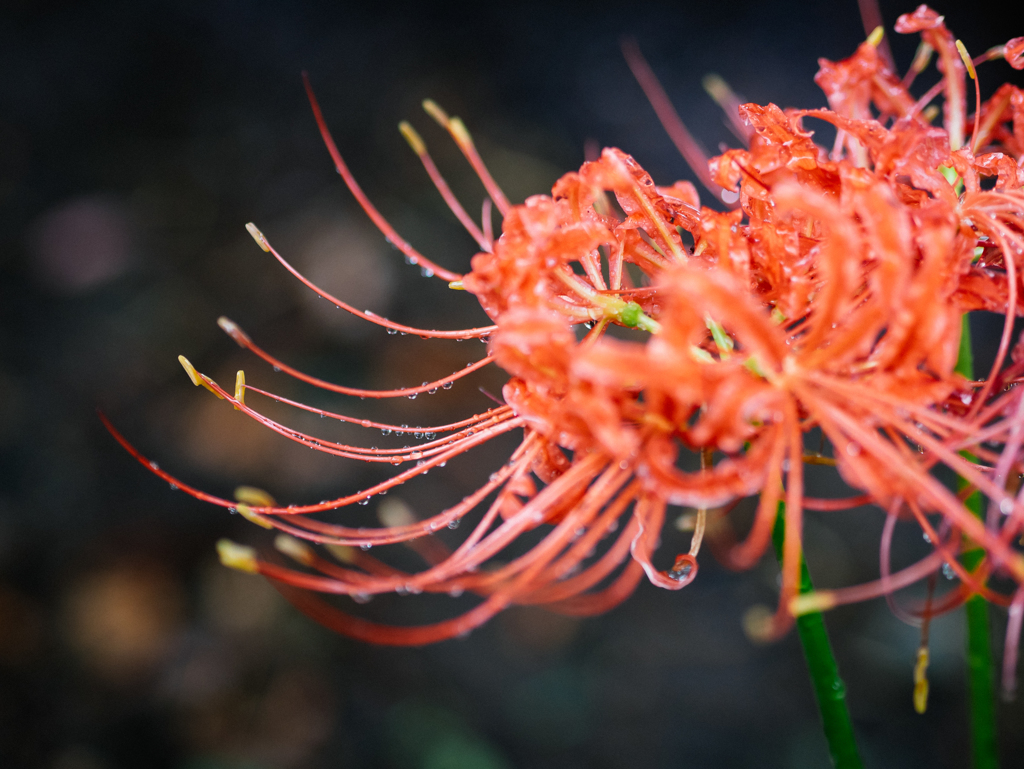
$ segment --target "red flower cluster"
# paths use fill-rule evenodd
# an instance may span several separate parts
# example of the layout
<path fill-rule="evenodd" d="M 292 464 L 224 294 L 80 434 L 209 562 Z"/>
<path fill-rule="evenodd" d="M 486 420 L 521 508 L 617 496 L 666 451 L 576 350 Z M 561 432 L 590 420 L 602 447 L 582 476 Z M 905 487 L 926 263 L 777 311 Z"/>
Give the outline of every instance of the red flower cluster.
<path fill-rule="evenodd" d="M 339 632 L 383 644 L 421 644 L 463 634 L 514 602 L 576 615 L 605 611 L 628 596 L 644 573 L 658 586 L 676 590 L 693 581 L 706 528 L 727 565 L 748 569 L 763 555 L 781 502 L 786 521 L 780 609 L 762 631 L 767 637 L 785 631 L 795 614 L 890 593 L 946 567 L 960 584 L 929 611 L 953 608 L 975 592 L 1011 608 L 1010 640 L 1015 648 L 1024 596 L 1024 558 L 1015 544 L 1024 530 L 1024 504 L 1012 488 L 1023 469 L 1024 401 L 1016 384 L 1024 371 L 1024 347 L 1011 349 L 1012 320 L 1024 310 L 1020 277 L 1024 262 L 1024 91 L 1007 83 L 969 115 L 966 82 L 976 63 L 998 57 L 1024 69 L 1024 37 L 971 60 L 935 12 L 923 6 L 898 20 L 896 31 L 921 33 L 922 45 L 907 77 L 899 78 L 879 50 L 881 29 L 844 62 L 822 61 L 817 78 L 832 109 L 783 110 L 774 105 L 742 104 L 735 121 L 750 146 L 725 152 L 697 170 L 733 209 L 723 212 L 703 207 L 689 182 L 659 188 L 633 158 L 614 148 L 558 181 L 551 192 L 512 207 L 486 170 L 464 125 L 428 101 L 427 110 L 452 136 L 490 193 L 479 227 L 454 197 L 412 127 L 401 128 L 446 201 L 481 247 L 467 276 L 456 275 L 427 260 L 400 237 L 363 195 L 332 142 L 311 92 L 314 112 L 339 173 L 374 222 L 410 261 L 476 296 L 494 326 L 446 332 L 406 327 L 356 309 L 307 283 L 250 224 L 256 241 L 317 293 L 378 325 L 427 337 L 489 337 L 489 355 L 459 373 L 418 387 L 382 392 L 340 387 L 301 373 L 261 350 L 230 320 L 220 324 L 240 345 L 302 381 L 342 394 L 382 398 L 432 392 L 493 361 L 510 375 L 502 405 L 454 424 L 409 428 L 327 414 L 371 428 L 421 433 L 426 442 L 401 449 L 372 449 L 321 440 L 270 420 L 245 402 L 245 392 L 273 395 L 239 380 L 232 394 L 182 361 L 193 380 L 285 437 L 337 456 L 411 466 L 375 487 L 320 504 L 282 507 L 261 491 L 242 486 L 233 501 L 211 496 L 152 466 L 154 472 L 200 499 L 237 510 L 260 525 L 281 530 L 276 547 L 306 569 L 286 567 L 227 541 L 218 546 L 225 564 L 270 577 L 301 610 Z M 463 502 L 422 521 L 394 508 L 379 530 L 323 522 L 313 514 L 365 501 L 500 434 L 521 429 L 525 436 L 508 463 Z M 846 510 L 865 504 L 879 505 L 888 515 L 879 582 L 798 597 L 803 510 Z M 362 596 L 392 592 L 477 593 L 482 602 L 456 619 L 412 628 L 375 625 L 321 601 L 315 592 Z M 995 364 L 984 381 L 970 381 L 956 372 L 964 313 L 981 308 L 1007 316 Z M 692 546 L 663 571 L 652 564 L 669 504 L 695 508 Z M 896 517 L 917 520 L 935 551 L 899 573 L 889 570 L 888 542 Z M 832 464 L 858 495 L 841 500 L 805 496 L 804 464 Z M 413 547 L 426 563 L 419 573 L 402 572 L 366 552 L 369 547 L 400 543 Z M 731 536 L 728 513 L 738 500 L 759 496 L 754 525 L 741 542 Z M 453 552 L 431 535 L 472 514 L 477 524 Z M 936 52 L 940 81 L 919 100 L 908 89 Z M 838 132 L 831 151 L 818 146 L 804 123 L 809 118 L 831 122 Z M 508 555 L 521 534 L 540 528 L 545 536 L 524 554 Z M 966 482 L 958 494 L 935 479 L 935 467 L 946 466 Z M 989 515 L 978 519 L 963 501 L 976 490 L 989 500 Z M 984 548 L 982 563 L 968 571 L 957 556 L 967 547 Z M 831 451 L 808 452 L 805 437 L 819 430 Z M 504 218 L 499 238 L 490 232 L 491 201 Z M 993 574 L 1015 586 L 1004 596 L 987 587 Z M 931 103 L 942 92 L 945 98 L 941 128 Z M 299 540 L 325 544 L 331 559 Z"/>

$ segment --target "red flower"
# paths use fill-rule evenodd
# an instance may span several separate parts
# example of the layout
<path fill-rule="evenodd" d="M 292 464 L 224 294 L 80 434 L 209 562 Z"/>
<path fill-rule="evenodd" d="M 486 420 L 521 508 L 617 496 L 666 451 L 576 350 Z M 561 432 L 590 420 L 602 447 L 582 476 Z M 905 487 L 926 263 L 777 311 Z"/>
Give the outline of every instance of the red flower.
<path fill-rule="evenodd" d="M 1014 543 L 1024 529 L 1024 506 L 1005 491 L 1007 479 L 1021 468 L 1024 402 L 1015 388 L 1024 361 L 1009 363 L 1012 321 L 1021 308 L 1020 279 L 1024 246 L 1024 109 L 1020 89 L 1005 85 L 968 120 L 964 76 L 975 68 L 936 14 L 924 6 L 896 23 L 939 52 L 940 83 L 919 101 L 907 89 L 923 58 L 900 80 L 877 52 L 874 36 L 844 62 L 822 61 L 818 78 L 832 109 L 798 111 L 748 104 L 738 108 L 750 145 L 710 160 L 704 179 L 738 206 L 726 213 L 700 207 L 696 190 L 685 181 L 659 188 L 633 158 L 614 148 L 557 181 L 551 193 L 512 207 L 488 173 L 462 123 L 428 102 L 427 111 L 450 131 L 504 217 L 500 238 L 491 234 L 489 207 L 478 227 L 451 193 L 413 128 L 401 128 L 448 204 L 482 248 L 464 277 L 431 263 L 402 239 L 364 196 L 334 146 L 310 92 L 315 114 L 338 171 L 370 217 L 411 262 L 475 295 L 495 325 L 452 331 L 409 328 L 361 311 L 311 285 L 250 225 L 257 242 L 314 291 L 373 323 L 426 337 L 489 337 L 488 356 L 445 379 L 384 393 L 338 386 L 301 373 L 261 350 L 230 320 L 220 324 L 241 346 L 302 381 L 342 394 L 383 399 L 434 391 L 494 361 L 510 375 L 502 405 L 454 424 L 406 429 L 428 437 L 415 447 L 382 450 L 323 441 L 272 421 L 244 402 L 245 390 L 271 395 L 240 380 L 231 394 L 182 360 L 192 379 L 283 436 L 325 452 L 369 462 L 417 463 L 375 487 L 316 505 L 279 507 L 264 493 L 242 489 L 235 501 L 212 497 L 153 467 L 153 471 L 198 498 L 238 510 L 258 524 L 287 533 L 276 545 L 307 570 L 283 567 L 231 542 L 219 545 L 226 564 L 269 576 L 301 610 L 340 632 L 379 643 L 422 644 L 466 632 L 511 603 L 532 603 L 575 615 L 604 611 L 628 596 L 644 572 L 657 585 L 675 590 L 694 580 L 705 525 L 727 565 L 747 569 L 762 556 L 781 500 L 787 521 L 780 608 L 765 635 L 784 631 L 794 613 L 892 592 L 947 565 L 962 584 L 929 612 L 951 608 L 976 591 L 1002 604 L 1024 600 L 995 594 L 985 580 L 997 571 L 1024 585 L 1024 560 Z M 880 582 L 797 598 L 803 509 L 843 510 L 867 503 L 883 507 L 890 519 L 915 518 L 936 548 L 931 556 L 893 575 L 884 542 Z M 380 529 L 350 528 L 309 516 L 368 500 L 498 435 L 522 428 L 524 438 L 509 462 L 463 502 L 420 522 L 394 509 Z M 327 605 L 311 592 L 364 596 L 390 592 L 476 592 L 482 602 L 457 618 L 413 629 L 376 625 Z M 994 368 L 984 382 L 969 382 L 957 373 L 962 313 L 983 307 L 1008 316 Z M 691 549 L 661 571 L 652 562 L 669 504 L 697 508 Z M 845 500 L 804 497 L 804 463 L 832 464 L 859 493 Z M 427 564 L 421 573 L 399 571 L 358 548 L 399 543 L 412 546 Z M 759 495 L 754 526 L 738 545 L 729 533 L 727 511 L 737 500 Z M 483 513 L 461 545 L 449 552 L 432 534 L 481 508 Z M 839 130 L 831 153 L 814 143 L 806 118 L 829 121 Z M 998 511 L 981 522 L 962 502 L 976 488 Z M 971 573 L 956 557 L 966 542 L 983 547 L 987 558 Z M 944 464 L 970 485 L 958 495 L 944 487 L 932 473 Z M 830 456 L 805 451 L 805 433 L 818 428 L 833 449 Z M 946 95 L 944 127 L 932 126 L 925 107 L 943 89 Z M 525 554 L 510 549 L 524 533 L 542 528 L 544 536 Z M 1020 59 L 1019 39 L 981 58 Z M 631 342 L 606 335 L 613 325 L 640 331 Z M 326 559 L 293 537 L 327 545 L 335 560 Z M 648 74 L 634 50 L 630 61 L 643 79 Z M 395 425 L 362 421 L 363 426 L 400 431 Z"/>

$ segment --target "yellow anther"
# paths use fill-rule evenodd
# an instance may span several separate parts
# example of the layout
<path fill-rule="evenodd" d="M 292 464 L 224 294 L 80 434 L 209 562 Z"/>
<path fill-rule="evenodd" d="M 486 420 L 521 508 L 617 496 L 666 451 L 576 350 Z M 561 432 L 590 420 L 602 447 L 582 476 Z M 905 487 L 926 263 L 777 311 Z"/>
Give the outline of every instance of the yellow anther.
<path fill-rule="evenodd" d="M 281 534 L 275 538 L 274 547 L 280 552 L 298 562 L 304 565 L 310 565 L 313 561 L 315 556 L 311 548 L 292 536 Z"/>
<path fill-rule="evenodd" d="M 879 25 L 871 32 L 867 39 L 867 43 L 873 47 L 877 48 L 884 37 L 885 32 L 883 26 Z"/>
<path fill-rule="evenodd" d="M 417 520 L 410 507 L 401 499 L 392 497 L 382 502 L 378 508 L 377 515 L 382 525 L 390 528 L 406 526 L 416 524 Z"/>
<path fill-rule="evenodd" d="M 245 382 L 244 370 L 237 370 L 234 394 L 234 399 L 240 403 L 244 404 Z M 236 404 L 235 409 L 238 410 L 242 410 Z"/>
<path fill-rule="evenodd" d="M 713 100 L 720 106 L 724 108 L 726 103 L 732 98 L 735 98 L 735 95 L 724 79 L 716 73 L 712 73 L 705 76 L 702 80 L 702 84 L 704 89 Z"/>
<path fill-rule="evenodd" d="M 933 54 L 934 50 L 931 45 L 923 41 L 919 44 L 910 68 L 916 74 L 922 72 L 929 64 Z"/>
<path fill-rule="evenodd" d="M 450 119 L 446 112 L 437 104 L 433 100 L 427 99 L 422 102 L 423 109 L 439 124 L 447 129 L 449 124 Z"/>
<path fill-rule="evenodd" d="M 918 714 L 926 713 L 929 690 L 929 683 L 927 677 L 927 670 L 929 663 L 929 649 L 925 646 L 920 646 L 917 652 L 917 657 L 914 672 L 914 687 L 913 698 L 915 710 Z"/>
<path fill-rule="evenodd" d="M 236 488 L 234 492 L 234 496 L 237 501 L 256 507 L 273 507 L 275 504 L 275 499 L 267 492 L 256 487 L 243 485 Z"/>
<path fill-rule="evenodd" d="M 694 512 L 689 512 L 679 515 L 675 522 L 675 528 L 681 532 L 692 532 L 695 530 L 697 522 L 697 514 Z"/>
<path fill-rule="evenodd" d="M 955 43 L 958 51 L 972 80 L 976 80 L 977 77 L 975 68 L 972 60 L 961 40 L 957 39 Z"/>
<path fill-rule="evenodd" d="M 218 318 L 217 322 L 221 329 L 230 336 L 238 344 L 244 347 L 251 343 L 246 334 L 231 320 L 223 316 Z"/>
<path fill-rule="evenodd" d="M 219 398 L 223 400 L 224 396 L 215 389 L 210 383 L 206 377 L 199 373 L 185 356 L 179 354 L 178 360 L 195 386 L 203 386 Z"/>
<path fill-rule="evenodd" d="M 472 145 L 473 141 L 467 129 L 461 119 L 457 117 L 452 117 L 448 123 L 448 127 L 457 143 L 461 145 Z"/>
<path fill-rule="evenodd" d="M 220 539 L 216 545 L 218 555 L 222 564 L 233 569 L 248 573 L 258 573 L 258 564 L 255 550 L 249 547 L 238 544 L 227 539 Z"/>
<path fill-rule="evenodd" d="M 240 502 L 236 507 L 238 513 L 247 520 L 261 527 L 269 530 L 274 528 L 273 523 L 265 517 L 255 513 L 249 505 Z"/>
<path fill-rule="evenodd" d="M 833 467 L 837 466 L 837 460 L 833 457 L 828 457 L 816 452 L 812 453 L 806 451 L 802 456 L 802 462 L 806 464 L 822 466 L 829 466 Z"/>
<path fill-rule="evenodd" d="M 270 252 L 270 247 L 262 232 L 256 227 L 254 223 L 250 222 L 245 225 L 247 230 L 259 246 L 266 252 Z"/>
<path fill-rule="evenodd" d="M 183 355 L 179 355 L 178 360 L 195 386 L 200 386 L 202 382 L 197 371 L 187 358 Z"/>
<path fill-rule="evenodd" d="M 222 328 L 223 331 L 233 336 L 240 331 L 240 330 L 236 324 L 225 316 L 220 316 L 217 321 L 218 326 Z"/>
<path fill-rule="evenodd" d="M 449 281 L 448 287 L 453 290 L 465 290 L 462 280 Z"/>
<path fill-rule="evenodd" d="M 425 144 L 422 139 L 413 127 L 406 120 L 399 123 L 398 128 L 412 149 L 417 155 L 421 156 L 426 153 L 426 149 Z"/>
<path fill-rule="evenodd" d="M 928 123 L 932 123 L 938 116 L 940 111 L 937 105 L 932 104 L 924 109 L 921 114 L 923 120 Z"/>
<path fill-rule="evenodd" d="M 826 611 L 835 607 L 836 603 L 834 595 L 827 591 L 818 591 L 799 595 L 790 600 L 789 605 L 790 613 L 795 617 L 801 616 L 812 613 Z"/>

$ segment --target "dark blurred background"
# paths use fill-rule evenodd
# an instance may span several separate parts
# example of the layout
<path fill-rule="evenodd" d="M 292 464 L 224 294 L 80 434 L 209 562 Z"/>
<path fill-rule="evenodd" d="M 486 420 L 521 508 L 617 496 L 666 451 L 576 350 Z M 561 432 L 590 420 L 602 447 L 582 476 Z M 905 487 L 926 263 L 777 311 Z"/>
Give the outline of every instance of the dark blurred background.
<path fill-rule="evenodd" d="M 180 352 L 224 384 L 243 366 L 251 381 L 323 407 L 417 425 L 488 407 L 477 387 L 500 391 L 499 371 L 416 400 L 377 404 L 336 398 L 295 385 L 238 349 L 215 325 L 222 313 L 290 363 L 336 381 L 379 388 L 413 384 L 453 371 L 484 353 L 480 343 L 429 342 L 364 326 L 312 296 L 254 245 L 242 226 L 253 219 L 285 254 L 325 288 L 396 320 L 451 329 L 485 321 L 472 298 L 422 277 L 370 226 L 333 172 L 301 89 L 300 72 L 308 70 L 336 139 L 365 190 L 405 237 L 442 265 L 465 271 L 474 247 L 444 207 L 394 126 L 403 118 L 416 124 L 467 209 L 477 210 L 483 190 L 418 104 L 428 96 L 465 119 L 495 176 L 516 203 L 580 165 L 587 145 L 623 147 L 663 183 L 692 176 L 659 126 L 618 51 L 623 35 L 635 36 L 690 127 L 709 150 L 735 143 L 700 80 L 717 71 L 747 100 L 808 107 L 825 105 L 812 81 L 818 57 L 847 57 L 864 37 L 856 3 L 654 3 L 632 8 L 603 2 L 447 5 L 210 1 L 8 2 L 0 10 L 0 763 L 3 767 L 230 769 L 349 767 L 456 769 L 713 766 L 825 767 L 828 760 L 797 640 L 758 647 L 742 633 L 744 612 L 775 600 L 777 569 L 771 559 L 747 574 L 728 573 L 705 552 L 697 583 L 676 594 L 642 585 L 633 598 L 606 616 L 580 621 L 517 608 L 463 639 L 419 649 L 378 648 L 335 636 L 295 612 L 263 581 L 223 569 L 213 551 L 219 536 L 269 548 L 271 534 L 168 488 L 117 447 L 95 416 L 98 406 L 153 459 L 199 486 L 227 495 L 239 482 L 263 486 L 285 501 L 313 501 L 360 488 L 381 477 L 354 463 L 314 454 L 258 427 L 189 383 L 175 358 Z M 924 716 L 911 709 L 912 666 L 919 635 L 876 602 L 834 611 L 828 617 L 864 756 L 871 767 L 968 765 L 962 615 L 942 617 L 932 627 L 931 705 Z M 876 578 L 881 514 L 869 512 L 809 516 L 807 557 L 820 585 L 837 586 Z M 422 517 L 465 494 L 507 457 L 508 444 L 493 445 L 395 494 Z M 978 1 L 938 7 L 974 55 L 1024 32 L 1022 19 Z M 385 596 L 364 607 L 370 616 L 401 622 L 429 621 L 467 607 L 454 599 Z M 1024 709 L 1018 704 L 998 708 L 1005 766 L 1024 749 Z M 999 61 L 980 68 L 984 91 L 1019 75 Z M 896 546 L 904 564 L 925 547 L 909 526 Z M 901 71 L 909 63 L 917 40 L 892 40 Z M 885 25 L 913 6 L 882 4 Z M 994 644 L 1000 658 L 1003 617 L 995 617 Z"/>

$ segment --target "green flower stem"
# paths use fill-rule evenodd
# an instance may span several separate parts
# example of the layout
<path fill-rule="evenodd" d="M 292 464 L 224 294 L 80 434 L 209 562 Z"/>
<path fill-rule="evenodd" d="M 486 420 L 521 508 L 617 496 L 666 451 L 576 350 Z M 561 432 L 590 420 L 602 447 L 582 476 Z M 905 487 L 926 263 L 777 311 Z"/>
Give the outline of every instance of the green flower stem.
<path fill-rule="evenodd" d="M 997 769 L 999 765 L 998 746 L 995 717 L 994 664 L 990 639 L 990 624 L 988 603 L 981 595 L 974 595 L 965 602 L 967 626 L 967 664 L 973 769 Z M 973 381 L 974 370 L 970 328 L 967 314 L 963 314 L 960 350 L 956 372 Z M 966 568 L 974 570 L 984 554 L 983 550 L 974 548 L 962 554 L 962 561 Z M 979 519 L 983 518 L 983 507 L 981 494 L 976 492 L 967 499 L 966 505 Z M 962 487 L 965 483 L 958 479 L 958 485 Z"/>
<path fill-rule="evenodd" d="M 982 596 L 974 595 L 965 604 L 968 633 L 967 643 L 969 696 L 971 720 L 971 737 L 973 765 L 974 769 L 997 769 L 999 765 L 998 748 L 995 719 L 993 672 L 993 660 L 989 631 L 989 605 Z"/>
<path fill-rule="evenodd" d="M 863 765 L 857 750 L 852 724 L 846 702 L 846 690 L 837 667 L 822 614 L 818 611 L 800 616 L 796 620 L 797 629 L 812 682 L 833 764 L 836 769 L 861 769 Z M 776 555 L 781 565 L 785 527 L 784 504 L 780 502 L 772 536 Z M 801 573 L 799 591 L 802 595 L 814 589 L 807 566 L 801 556 Z"/>

